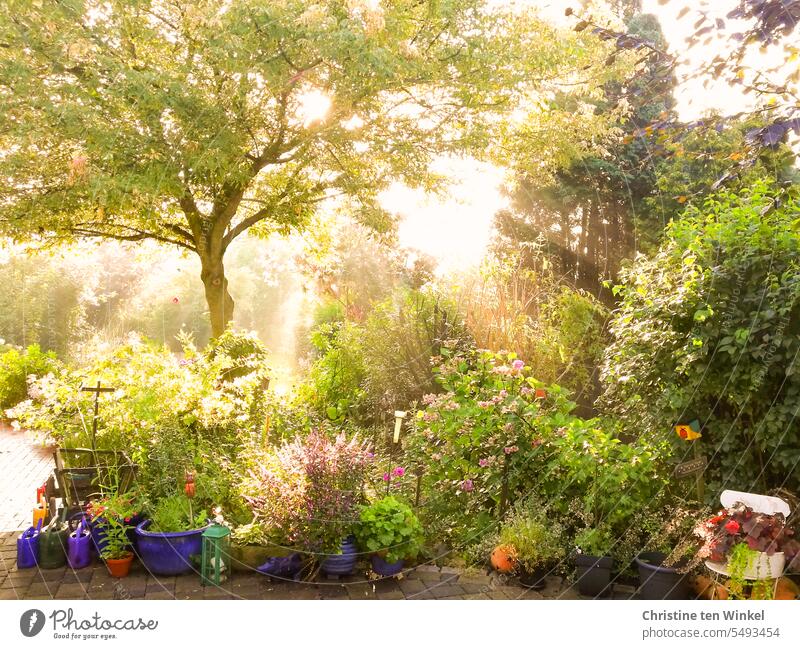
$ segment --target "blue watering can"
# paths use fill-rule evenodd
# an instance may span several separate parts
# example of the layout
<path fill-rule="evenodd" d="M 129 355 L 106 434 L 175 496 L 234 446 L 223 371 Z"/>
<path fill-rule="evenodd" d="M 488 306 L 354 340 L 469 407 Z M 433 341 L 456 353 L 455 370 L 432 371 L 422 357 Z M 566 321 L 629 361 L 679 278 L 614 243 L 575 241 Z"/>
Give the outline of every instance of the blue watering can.
<path fill-rule="evenodd" d="M 67 561 L 69 566 L 73 569 L 78 569 L 83 568 L 89 565 L 91 561 L 92 540 L 89 528 L 86 524 L 85 518 L 81 518 L 76 530 L 70 534 L 67 540 Z"/>
<path fill-rule="evenodd" d="M 39 561 L 39 537 L 42 523 L 42 519 L 40 519 L 37 526 L 26 529 L 17 540 L 17 564 L 18 568 L 31 568 L 37 565 Z"/>

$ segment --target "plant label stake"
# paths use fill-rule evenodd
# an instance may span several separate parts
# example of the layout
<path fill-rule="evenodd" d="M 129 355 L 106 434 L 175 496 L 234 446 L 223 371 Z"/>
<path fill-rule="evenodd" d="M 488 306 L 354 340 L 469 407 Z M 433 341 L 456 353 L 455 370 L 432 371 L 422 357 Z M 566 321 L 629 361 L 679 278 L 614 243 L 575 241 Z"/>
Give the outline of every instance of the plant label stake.
<path fill-rule="evenodd" d="M 101 392 L 114 392 L 116 388 L 108 387 L 101 387 L 101 381 L 98 379 L 96 387 L 87 387 L 81 386 L 79 391 L 86 392 L 95 392 L 94 407 L 94 413 L 92 423 L 92 428 L 91 447 L 92 451 L 96 451 L 96 439 L 99 404 L 99 396 Z"/>
<path fill-rule="evenodd" d="M 391 460 L 393 460 L 395 455 L 395 451 L 399 444 L 403 421 L 408 412 L 397 410 L 394 412 L 395 422 L 394 431 L 389 455 L 390 459 L 390 465 L 392 464 Z M 392 467 L 390 466 L 387 474 L 388 476 L 386 490 L 387 496 L 390 488 L 392 473 Z"/>

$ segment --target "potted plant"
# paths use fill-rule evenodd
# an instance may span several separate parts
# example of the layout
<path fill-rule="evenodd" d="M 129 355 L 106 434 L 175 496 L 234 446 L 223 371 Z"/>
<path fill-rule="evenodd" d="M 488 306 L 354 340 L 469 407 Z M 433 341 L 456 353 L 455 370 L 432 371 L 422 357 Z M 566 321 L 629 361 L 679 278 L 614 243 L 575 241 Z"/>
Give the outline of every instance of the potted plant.
<path fill-rule="evenodd" d="M 105 535 L 103 548 L 100 552 L 100 556 L 105 562 L 111 576 L 121 578 L 128 575 L 134 555 L 130 548 L 128 532 L 134 527 L 129 523 L 116 517 L 108 517 L 104 526 Z"/>
<path fill-rule="evenodd" d="M 407 560 L 415 558 L 419 551 L 422 540 L 422 527 L 412 509 L 394 496 L 387 496 L 374 503 L 362 507 L 358 526 L 355 531 L 359 547 L 371 554 L 371 562 L 374 572 L 382 576 L 392 576 L 399 573 Z"/>
<path fill-rule="evenodd" d="M 501 528 L 499 539 L 502 547 L 512 548 L 513 563 L 521 584 L 529 588 L 539 589 L 545 586 L 544 578 L 566 554 L 562 542 L 563 531 L 560 525 L 548 521 L 546 515 L 540 510 L 536 513 L 523 510 L 514 513 Z"/>
<path fill-rule="evenodd" d="M 86 508 L 90 523 L 91 536 L 96 550 L 101 557 L 108 542 L 108 537 L 110 530 L 118 531 L 119 527 L 124 527 L 127 539 L 126 544 L 127 549 L 131 550 L 135 539 L 135 528 L 143 519 L 137 497 L 133 494 L 112 493 L 90 501 Z"/>
<path fill-rule="evenodd" d="M 175 494 L 159 501 L 152 509 L 150 518 L 136 526 L 137 550 L 144 565 L 150 572 L 160 575 L 174 575 L 188 572 L 193 569 L 193 557 L 200 555 L 202 547 L 202 533 L 208 525 L 208 515 L 206 510 L 195 511 L 192 505 L 192 501 L 188 494 Z"/>
<path fill-rule="evenodd" d="M 643 512 L 639 519 L 632 522 L 630 528 L 636 538 L 636 548 L 646 547 L 644 551 L 639 551 L 634 558 L 639 577 L 639 594 L 642 599 L 655 600 L 674 600 L 687 599 L 689 595 L 691 558 L 697 552 L 692 531 L 695 522 L 696 512 L 683 507 L 671 505 L 653 508 Z"/>
<path fill-rule="evenodd" d="M 609 556 L 609 551 L 613 544 L 612 536 L 602 525 L 585 529 L 578 533 L 575 539 L 576 551 L 574 555 L 574 560 L 576 568 L 576 584 L 580 593 L 586 596 L 596 597 L 605 593 L 611 583 L 611 571 L 613 567 L 613 558 Z"/>
<path fill-rule="evenodd" d="M 304 572 L 312 574 L 316 562 L 323 573 L 338 575 L 351 574 L 355 569 L 357 554 L 351 537 L 353 521 L 358 510 L 362 486 L 373 457 L 368 445 L 354 436 L 349 437 L 344 434 L 329 435 L 322 429 L 312 429 L 306 437 L 298 437 L 279 446 L 265 449 L 251 459 L 251 469 L 241 485 L 241 493 L 254 514 L 254 521 L 284 546 L 291 546 L 303 551 L 305 561 Z"/>
<path fill-rule="evenodd" d="M 731 507 L 722 509 L 715 515 L 699 524 L 694 530 L 703 543 L 697 553 L 698 558 L 706 560 L 706 565 L 716 572 L 727 575 L 731 578 L 730 595 L 741 598 L 745 582 L 779 578 L 783 574 L 787 559 L 791 562 L 797 554 L 800 546 L 794 537 L 794 531 L 786 525 L 785 517 L 780 513 L 768 514 L 757 512 L 742 503 L 736 503 Z"/>

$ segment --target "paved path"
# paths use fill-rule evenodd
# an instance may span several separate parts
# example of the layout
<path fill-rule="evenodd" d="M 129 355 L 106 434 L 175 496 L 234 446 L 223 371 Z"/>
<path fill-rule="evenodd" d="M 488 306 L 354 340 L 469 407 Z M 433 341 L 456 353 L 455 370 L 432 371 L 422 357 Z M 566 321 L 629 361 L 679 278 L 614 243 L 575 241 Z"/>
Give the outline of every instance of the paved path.
<path fill-rule="evenodd" d="M 129 576 L 120 580 L 111 577 L 101 563 L 76 571 L 66 568 L 51 570 L 17 570 L 13 564 L 15 535 L 6 535 L 0 547 L 7 571 L 0 567 L 0 600 L 29 599 L 164 599 L 172 600 L 217 599 L 253 599 L 296 600 L 319 599 L 359 600 L 468 599 L 576 599 L 577 595 L 558 577 L 549 578 L 547 586 L 543 591 L 528 590 L 496 575 L 423 565 L 411 570 L 401 579 L 393 578 L 368 582 L 365 575 L 332 580 L 303 583 L 273 581 L 259 574 L 236 574 L 219 588 L 201 586 L 199 575 L 193 574 L 174 577 L 158 577 L 148 574 L 140 563 L 135 563 Z"/>
<path fill-rule="evenodd" d="M 235 574 L 221 587 L 203 587 L 197 574 L 174 577 L 157 577 L 148 573 L 139 561 L 135 562 L 128 577 L 120 580 L 110 577 L 102 562 L 96 561 L 89 567 L 75 571 L 67 567 L 53 570 L 18 569 L 16 565 L 16 541 L 19 531 L 31 525 L 31 512 L 36 490 L 52 471 L 52 450 L 38 444 L 26 433 L 0 425 L 0 571 L 0 600 L 29 599 L 356 599 L 576 599 L 578 594 L 560 577 L 548 578 L 546 588 L 539 592 L 523 588 L 510 579 L 478 570 L 464 570 L 423 564 L 405 573 L 403 577 L 369 581 L 366 570 L 360 575 L 334 580 L 301 583 L 271 580 L 260 574 Z M 633 593 L 619 589 L 614 597 L 627 598 Z"/>
<path fill-rule="evenodd" d="M 31 525 L 32 509 L 35 504 L 36 489 L 43 484 L 54 468 L 52 449 L 35 442 L 31 435 L 23 431 L 16 431 L 4 423 L 0 423 L 0 504 L 0 533 L 22 529 Z"/>

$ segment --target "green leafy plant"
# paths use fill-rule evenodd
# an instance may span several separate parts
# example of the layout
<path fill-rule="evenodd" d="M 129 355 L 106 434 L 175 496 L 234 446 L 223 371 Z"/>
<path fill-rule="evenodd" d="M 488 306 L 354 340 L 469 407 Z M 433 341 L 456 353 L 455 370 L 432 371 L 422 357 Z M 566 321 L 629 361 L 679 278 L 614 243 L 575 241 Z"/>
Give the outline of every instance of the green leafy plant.
<path fill-rule="evenodd" d="M 104 538 L 104 545 L 100 553 L 102 559 L 122 559 L 129 555 L 131 550 L 128 534 L 133 528 L 132 520 L 141 512 L 141 506 L 134 494 L 112 493 L 91 501 L 87 507 L 87 513 L 92 524 L 99 527 Z"/>
<path fill-rule="evenodd" d="M 550 519 L 541 507 L 531 506 L 530 502 L 518 509 L 504 522 L 499 534 L 499 543 L 513 548 L 513 554 L 518 566 L 528 572 L 554 565 L 566 557 L 564 528 L 559 524 Z"/>
<path fill-rule="evenodd" d="M 642 440 L 626 445 L 616 435 L 616 428 L 611 421 L 595 419 L 585 420 L 571 414 L 575 405 L 558 385 L 545 385 L 531 376 L 527 364 L 513 354 L 473 353 L 455 355 L 444 349 L 437 369 L 444 393 L 427 395 L 423 400 L 427 407 L 418 411 L 407 447 L 409 464 L 421 469 L 423 494 L 429 498 L 426 523 L 446 537 L 472 539 L 503 513 L 502 506 L 534 493 L 558 516 L 568 515 L 567 503 L 575 498 L 592 517 L 588 524 L 603 522 L 612 528 L 624 528 L 628 517 L 666 485 L 668 447 L 661 443 Z"/>
<path fill-rule="evenodd" d="M 195 510 L 192 504 L 192 500 L 183 494 L 175 494 L 159 500 L 152 508 L 149 513 L 151 524 L 147 531 L 154 532 L 180 532 L 192 530 L 204 527 L 208 521 L 208 513 L 206 509 Z"/>
<path fill-rule="evenodd" d="M 601 557 L 610 555 L 615 542 L 614 536 L 608 528 L 603 525 L 599 526 L 586 528 L 577 533 L 574 539 L 575 547 L 583 554 L 591 556 Z"/>
<path fill-rule="evenodd" d="M 355 530 L 355 535 L 360 547 L 366 551 L 382 555 L 388 563 L 394 563 L 402 559 L 413 559 L 418 555 L 422 541 L 422 526 L 411 508 L 393 496 L 386 496 L 380 500 L 361 509 L 360 521 Z"/>
<path fill-rule="evenodd" d="M 728 556 L 727 565 L 730 580 L 727 582 L 729 597 L 732 599 L 745 599 L 745 589 L 748 585 L 747 581 L 744 576 L 748 569 L 748 567 L 758 556 L 758 551 L 749 547 L 747 543 L 738 543 L 731 548 Z M 771 592 L 772 588 L 766 589 L 759 589 Z M 771 578 L 771 574 L 766 577 Z"/>

